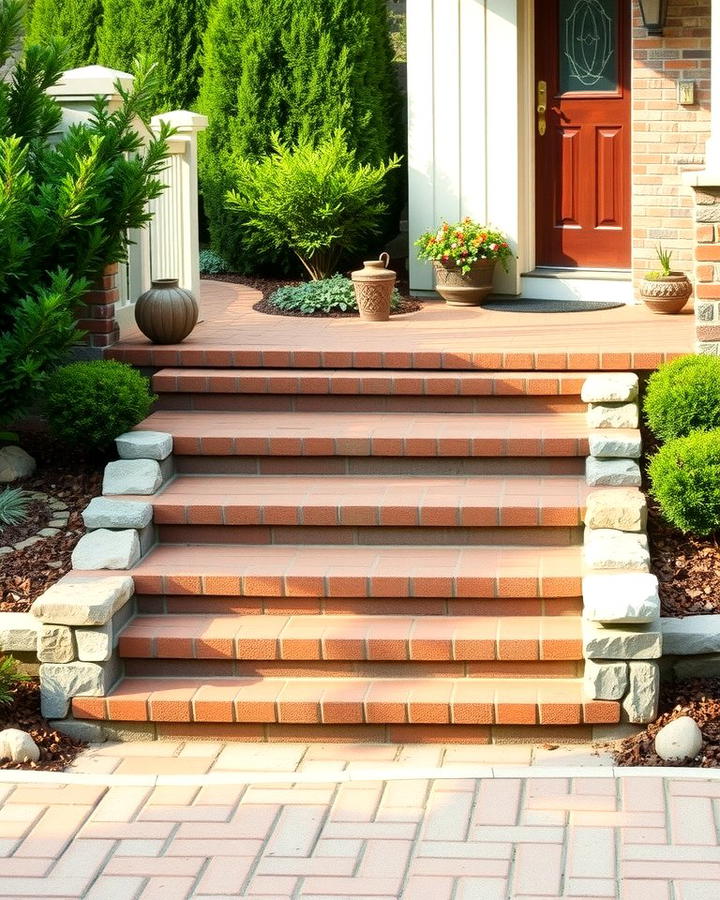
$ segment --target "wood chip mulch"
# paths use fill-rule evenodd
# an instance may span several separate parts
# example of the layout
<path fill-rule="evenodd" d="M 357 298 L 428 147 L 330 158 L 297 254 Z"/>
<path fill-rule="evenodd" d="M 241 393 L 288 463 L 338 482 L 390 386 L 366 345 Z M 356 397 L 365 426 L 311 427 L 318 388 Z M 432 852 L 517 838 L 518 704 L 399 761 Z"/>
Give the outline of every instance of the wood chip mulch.
<path fill-rule="evenodd" d="M 615 754 L 616 764 L 620 766 L 659 766 L 713 768 L 720 766 L 720 678 L 690 679 L 691 680 L 661 685 L 660 714 L 657 720 L 640 733 L 624 740 Z M 701 752 L 693 761 L 669 762 L 662 760 L 654 751 L 654 737 L 663 726 L 685 714 L 694 719 L 703 732 L 704 741 Z"/>
<path fill-rule="evenodd" d="M 14 691 L 14 700 L 8 704 L 0 704 L 0 729 L 13 728 L 28 732 L 40 749 L 40 758 L 38 762 L 15 763 L 7 759 L 0 761 L 0 769 L 62 771 L 74 761 L 87 745 L 49 727 L 46 719 L 41 715 L 39 683 L 31 681 L 19 684 Z"/>

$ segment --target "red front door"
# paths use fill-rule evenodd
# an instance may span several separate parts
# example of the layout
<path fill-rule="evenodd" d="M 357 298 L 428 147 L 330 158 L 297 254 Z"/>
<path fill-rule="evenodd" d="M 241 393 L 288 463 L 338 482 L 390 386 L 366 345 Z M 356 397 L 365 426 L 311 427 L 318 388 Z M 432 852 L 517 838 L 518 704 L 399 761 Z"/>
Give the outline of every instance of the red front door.
<path fill-rule="evenodd" d="M 606 268 L 630 268 L 630 31 L 631 21 L 630 0 L 535 0 L 536 67 L 535 104 L 536 164 L 536 263 L 540 266 Z"/>

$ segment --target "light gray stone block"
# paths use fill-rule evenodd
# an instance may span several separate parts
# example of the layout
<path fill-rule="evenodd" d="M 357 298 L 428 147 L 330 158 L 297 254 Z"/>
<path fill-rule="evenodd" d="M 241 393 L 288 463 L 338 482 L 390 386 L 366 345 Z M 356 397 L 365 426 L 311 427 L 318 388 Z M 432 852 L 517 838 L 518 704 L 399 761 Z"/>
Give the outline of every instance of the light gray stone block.
<path fill-rule="evenodd" d="M 588 427 L 596 429 L 637 429 L 639 424 L 639 410 L 636 401 L 631 403 L 601 404 L 590 404 L 587 415 Z"/>
<path fill-rule="evenodd" d="M 639 391 L 639 380 L 637 375 L 633 373 L 603 373 L 592 374 L 585 380 L 581 392 L 581 398 L 584 403 L 607 402 L 621 402 L 637 400 Z"/>
<path fill-rule="evenodd" d="M 645 572 L 649 570 L 650 558 L 648 548 L 647 537 L 643 534 L 628 533 L 612 529 L 586 529 L 583 552 L 586 565 L 591 569 L 602 570 L 613 570 L 618 569 Z"/>
<path fill-rule="evenodd" d="M 69 719 L 62 720 L 53 720 L 49 722 L 50 727 L 67 735 L 75 740 L 88 743 L 102 743 L 106 741 L 106 737 L 102 726 L 94 723 Z"/>
<path fill-rule="evenodd" d="M 75 569 L 82 570 L 92 570 L 111 569 L 116 570 L 129 569 L 139 561 L 141 555 L 139 538 L 136 530 L 113 531 L 105 529 L 99 529 L 88 533 L 81 538 L 72 553 L 72 564 Z"/>
<path fill-rule="evenodd" d="M 678 680 L 693 678 L 716 678 L 720 677 L 720 655 L 714 654 L 704 655 L 681 657 L 673 659 L 670 656 L 666 658 L 672 661 L 672 670 L 674 678 Z"/>
<path fill-rule="evenodd" d="M 46 718 L 65 718 L 69 710 L 71 698 L 81 696 L 105 696 L 120 675 L 120 663 L 114 658 L 106 663 L 74 662 L 65 664 L 46 663 L 40 666 L 41 711 Z"/>
<path fill-rule="evenodd" d="M 52 624 L 42 624 L 38 637 L 37 650 L 38 660 L 42 663 L 68 663 L 75 659 L 75 646 L 72 631 L 68 626 Z"/>
<path fill-rule="evenodd" d="M 689 716 L 683 715 L 663 726 L 655 736 L 654 744 L 657 755 L 665 761 L 681 761 L 695 758 L 702 750 L 703 736 L 698 724 Z"/>
<path fill-rule="evenodd" d="M 597 429 L 588 434 L 590 455 L 599 458 L 626 458 L 639 459 L 642 453 L 642 444 L 640 432 L 634 429 Z"/>
<path fill-rule="evenodd" d="M 658 708 L 660 679 L 658 663 L 649 661 L 638 662 L 634 661 L 629 663 L 629 683 L 628 692 L 622 702 L 622 707 L 626 720 L 633 724 L 648 724 L 657 718 Z"/>
<path fill-rule="evenodd" d="M 90 503 L 82 513 L 85 526 L 89 529 L 109 528 L 114 529 L 125 529 L 130 528 L 141 529 L 147 526 L 152 521 L 153 513 L 153 507 L 149 502 L 109 499 L 105 497 L 97 497 L 92 499 Z"/>
<path fill-rule="evenodd" d="M 40 622 L 29 612 L 1 612 L 0 617 L 0 653 L 36 652 Z"/>
<path fill-rule="evenodd" d="M 713 615 L 705 616 L 690 616 L 682 619 L 676 618 L 665 618 L 661 619 L 664 652 L 669 655 L 695 655 L 709 653 L 720 653 L 720 617 Z"/>
<path fill-rule="evenodd" d="M 645 497 L 640 491 L 631 489 L 615 489 L 613 490 L 598 490 L 591 493 L 587 498 L 585 522 L 588 527 L 594 529 L 611 529 L 628 532 L 644 532 L 647 524 L 647 503 Z"/>
<path fill-rule="evenodd" d="M 597 662 L 589 659 L 585 661 L 584 684 L 585 692 L 591 699 L 610 700 L 618 700 L 622 698 L 627 690 L 628 680 L 627 662 L 623 661 Z"/>
<path fill-rule="evenodd" d="M 28 477 L 34 473 L 36 466 L 35 461 L 28 453 L 18 446 L 7 446 L 0 449 L 0 483 L 10 483 L 18 479 Z"/>
<path fill-rule="evenodd" d="M 641 471 L 637 462 L 630 459 L 599 459 L 591 456 L 586 459 L 586 481 L 589 486 L 630 486 L 639 487 L 641 483 Z"/>
<path fill-rule="evenodd" d="M 36 618 L 44 622 L 80 626 L 97 626 L 105 624 L 116 613 L 127 604 L 134 592 L 134 583 L 130 576 L 90 577 L 83 577 L 68 575 L 47 590 L 34 602 L 31 611 Z"/>
<path fill-rule="evenodd" d="M 104 495 L 124 495 L 128 494 L 141 495 L 150 495 L 155 493 L 161 485 L 163 480 L 160 466 L 157 460 L 143 459 L 136 459 L 132 460 L 119 460 L 108 463 L 105 468 L 102 491 Z"/>
<path fill-rule="evenodd" d="M 173 448 L 173 437 L 168 433 L 141 430 L 124 433 L 117 438 L 115 442 L 119 456 L 124 459 L 145 459 L 162 460 L 171 455 Z"/>
<path fill-rule="evenodd" d="M 590 621 L 606 624 L 616 624 L 649 623 L 658 619 L 660 611 L 660 601 L 658 593 L 658 582 L 656 576 L 648 573 L 606 574 L 587 574 L 583 579 L 583 616 Z"/>
<path fill-rule="evenodd" d="M 0 731 L 0 759 L 8 759 L 14 763 L 35 762 L 39 761 L 40 751 L 30 734 L 19 729 L 9 728 Z"/>
<path fill-rule="evenodd" d="M 109 660 L 117 645 L 120 632 L 134 615 L 134 604 L 128 603 L 123 607 L 104 625 L 93 628 L 79 628 L 75 630 L 75 636 L 78 659 L 83 661 L 100 662 Z"/>
<path fill-rule="evenodd" d="M 659 622 L 632 626 L 605 626 L 584 620 L 583 625 L 584 656 L 588 659 L 620 660 L 645 659 L 656 659 L 662 655 L 662 639 Z"/>

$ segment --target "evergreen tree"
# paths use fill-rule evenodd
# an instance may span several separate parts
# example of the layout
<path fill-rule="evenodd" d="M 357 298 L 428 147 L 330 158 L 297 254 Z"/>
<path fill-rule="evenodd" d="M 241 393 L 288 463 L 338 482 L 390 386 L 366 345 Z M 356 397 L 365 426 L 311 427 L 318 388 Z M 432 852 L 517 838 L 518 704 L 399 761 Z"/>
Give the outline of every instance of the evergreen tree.
<path fill-rule="evenodd" d="M 34 0 L 28 19 L 26 45 L 41 44 L 53 38 L 60 38 L 65 41 L 67 48 L 66 64 L 69 69 L 97 62 L 96 33 L 102 19 L 102 0 Z"/>
<path fill-rule="evenodd" d="M 254 260 L 246 255 L 236 217 L 226 209 L 226 192 L 235 186 L 235 159 L 256 158 L 271 150 L 271 134 L 276 131 L 283 141 L 319 140 L 342 128 L 359 161 L 377 165 L 397 152 L 404 153 L 400 93 L 393 65 L 385 0 L 239 0 L 218 0 L 211 14 L 205 37 L 205 60 L 199 100 L 200 110 L 209 117 L 209 127 L 202 140 L 201 167 L 202 187 L 213 245 L 233 266 L 251 272 Z M 401 178 L 390 183 L 389 192 L 397 222 Z"/>

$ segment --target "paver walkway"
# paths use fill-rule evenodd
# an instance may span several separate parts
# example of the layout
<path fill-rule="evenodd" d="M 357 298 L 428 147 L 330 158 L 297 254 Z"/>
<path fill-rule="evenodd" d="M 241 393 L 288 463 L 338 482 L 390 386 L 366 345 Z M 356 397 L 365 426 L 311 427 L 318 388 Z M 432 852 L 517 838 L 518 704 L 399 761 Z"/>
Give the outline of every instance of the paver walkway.
<path fill-rule="evenodd" d="M 122 749 L 124 762 L 152 757 L 166 784 L 118 764 L 118 751 L 108 747 L 82 758 L 81 769 L 99 771 L 71 784 L 0 784 L 0 897 L 86 897 L 95 900 L 243 897 L 288 898 L 399 898 L 406 900 L 499 900 L 562 897 L 640 900 L 703 900 L 720 896 L 720 845 L 717 828 L 720 780 L 697 772 L 665 779 L 647 771 L 617 778 L 609 767 L 563 770 L 495 768 L 493 777 L 470 777 L 472 760 L 504 756 L 509 763 L 530 758 L 529 747 L 492 748 L 488 757 L 469 747 L 318 746 L 155 745 Z M 255 783 L 246 770 L 263 765 L 276 780 L 297 768 L 286 783 Z M 440 754 L 445 777 L 430 777 L 427 767 L 436 765 Z M 214 775 L 171 775 L 177 771 L 206 772 L 212 755 Z M 488 775 L 491 770 L 475 764 L 476 776 Z M 573 754 L 559 754 L 560 765 Z"/>

